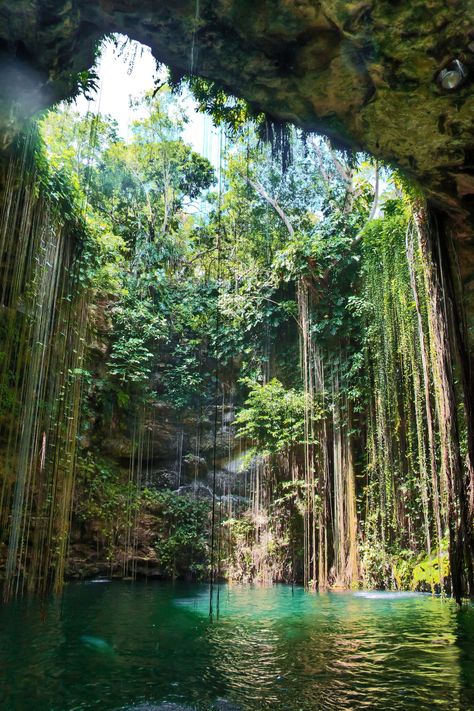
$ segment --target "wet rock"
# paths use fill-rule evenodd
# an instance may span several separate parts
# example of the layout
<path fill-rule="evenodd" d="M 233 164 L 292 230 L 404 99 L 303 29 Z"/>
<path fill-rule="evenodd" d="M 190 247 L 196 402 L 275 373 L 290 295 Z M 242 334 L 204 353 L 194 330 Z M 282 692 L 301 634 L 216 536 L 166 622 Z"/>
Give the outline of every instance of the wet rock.
<path fill-rule="evenodd" d="M 192 496 L 199 499 L 204 500 L 212 500 L 212 489 L 208 486 L 199 481 L 197 481 L 187 485 L 180 486 L 175 493 L 180 496 Z"/>
<path fill-rule="evenodd" d="M 183 474 L 188 477 L 197 475 L 201 476 L 206 474 L 208 470 L 208 464 L 205 458 L 201 456 L 196 456 L 195 454 L 189 453 L 183 457 Z"/>
<path fill-rule="evenodd" d="M 156 489 L 172 489 L 178 486 L 179 473 L 174 469 L 158 468 L 146 473 L 144 482 L 143 483 L 147 488 Z"/>

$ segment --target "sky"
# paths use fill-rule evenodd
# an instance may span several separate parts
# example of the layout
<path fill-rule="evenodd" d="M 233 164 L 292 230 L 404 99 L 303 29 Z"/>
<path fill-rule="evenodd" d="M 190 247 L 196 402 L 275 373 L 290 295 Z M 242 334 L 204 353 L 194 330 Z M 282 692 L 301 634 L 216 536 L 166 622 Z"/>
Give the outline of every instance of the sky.
<path fill-rule="evenodd" d="M 126 139 L 129 134 L 131 122 L 140 117 L 140 113 L 130 108 L 130 99 L 138 97 L 148 90 L 154 88 L 156 79 L 164 80 L 165 68 L 158 67 L 149 47 L 131 41 L 125 50 L 120 54 L 110 40 L 105 42 L 96 70 L 99 77 L 99 88 L 93 100 L 89 101 L 81 95 L 75 102 L 75 107 L 82 114 L 90 111 L 112 116 L 117 122 L 120 135 Z M 195 103 L 190 96 L 184 96 L 182 100 L 189 118 L 189 122 L 183 131 L 183 139 L 198 152 L 207 158 L 217 167 L 219 160 L 219 147 L 220 141 L 219 132 L 213 125 L 210 117 L 197 112 Z"/>

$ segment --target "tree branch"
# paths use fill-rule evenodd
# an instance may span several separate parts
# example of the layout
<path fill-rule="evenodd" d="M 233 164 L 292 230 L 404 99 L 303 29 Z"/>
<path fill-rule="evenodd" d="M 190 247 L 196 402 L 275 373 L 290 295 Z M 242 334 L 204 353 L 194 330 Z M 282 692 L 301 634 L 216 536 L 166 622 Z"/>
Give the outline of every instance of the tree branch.
<path fill-rule="evenodd" d="M 246 176 L 243 176 L 246 181 L 277 213 L 285 225 L 291 237 L 294 237 L 294 229 L 289 218 L 285 213 L 276 200 L 269 195 L 263 186 L 258 182 L 253 180 Z"/>
<path fill-rule="evenodd" d="M 354 239 L 352 244 L 354 245 L 358 243 L 362 238 L 364 232 L 367 226 L 374 218 L 378 206 L 379 196 L 379 168 L 378 161 L 376 161 L 375 166 L 375 190 L 374 197 L 369 215 L 366 221 L 363 226 Z"/>

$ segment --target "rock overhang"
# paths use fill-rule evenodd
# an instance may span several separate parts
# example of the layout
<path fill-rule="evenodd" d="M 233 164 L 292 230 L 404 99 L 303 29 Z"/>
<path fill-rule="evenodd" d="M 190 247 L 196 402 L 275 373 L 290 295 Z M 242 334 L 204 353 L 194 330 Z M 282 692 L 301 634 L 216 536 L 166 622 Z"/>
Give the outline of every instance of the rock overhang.
<path fill-rule="evenodd" d="M 2 0 L 0 7 L 0 128 L 4 145 L 9 142 L 26 116 L 74 92 L 75 74 L 91 66 L 98 41 L 107 33 L 120 32 L 150 46 L 156 58 L 183 75 L 193 72 L 211 80 L 274 117 L 319 132 L 399 166 L 422 185 L 433 204 L 450 219 L 462 262 L 471 274 L 474 260 L 473 227 L 474 191 L 474 0 L 434 0 L 424 1 L 362 0 L 354 2 L 335 0 L 177 0 L 167 3 L 154 0 L 17 0 L 13 3 Z M 438 81 L 439 73 L 457 59 L 467 72 L 462 84 L 453 91 L 445 90 Z"/>

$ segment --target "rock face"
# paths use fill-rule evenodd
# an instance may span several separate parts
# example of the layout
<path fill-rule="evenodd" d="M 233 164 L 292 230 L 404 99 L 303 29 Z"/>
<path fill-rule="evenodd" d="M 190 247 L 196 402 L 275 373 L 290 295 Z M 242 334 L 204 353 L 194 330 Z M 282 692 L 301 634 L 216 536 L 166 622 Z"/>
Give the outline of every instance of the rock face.
<path fill-rule="evenodd" d="M 215 484 L 216 501 L 228 512 L 230 504 L 233 511 L 248 504 L 246 483 L 249 473 L 245 450 L 241 451 L 240 442 L 235 439 L 234 427 L 227 421 L 234 419 L 229 408 L 220 411 L 216 442 L 213 437 L 213 415 L 199 417 L 190 411 L 178 424 L 176 414 L 162 403 L 155 403 L 153 410 L 144 422 L 145 440 L 141 456 L 137 455 L 136 443 L 132 440 L 133 423 L 127 422 L 124 412 L 125 427 L 117 427 L 109 424 L 93 438 L 100 443 L 100 454 L 111 468 L 122 473 L 122 483 L 128 481 L 131 455 L 135 452 L 135 465 L 142 486 L 153 491 L 172 490 L 178 495 L 211 503 Z M 163 515 L 161 507 L 150 501 L 141 505 L 133 520 L 132 538 L 126 524 L 127 518 L 121 510 L 112 525 L 94 512 L 85 518 L 79 514 L 72 517 L 66 572 L 67 579 L 89 579 L 99 576 L 123 578 L 128 576 L 152 578 L 169 578 L 170 574 L 162 565 L 156 548 Z M 76 495 L 78 500 L 87 495 L 87 489 L 76 481 Z M 216 448 L 216 468 L 214 481 L 214 443 Z M 232 495 L 228 491 L 241 492 Z"/>
<path fill-rule="evenodd" d="M 211 79 L 275 117 L 326 133 L 345 144 L 365 149 L 377 156 L 396 163 L 421 183 L 436 209 L 448 216 L 464 283 L 469 289 L 474 271 L 473 218 L 474 212 L 474 0 L 412 0 L 403 3 L 390 0 L 361 0 L 353 2 L 338 0 L 231 0 L 178 0 L 171 2 L 151 0 L 0 0 L 0 128 L 3 145 L 8 143 L 24 117 L 73 91 L 74 73 L 92 65 L 95 44 L 106 32 L 122 32 L 151 46 L 156 57 L 183 74 L 192 72 Z M 450 70 L 456 60 L 461 66 L 461 84 L 451 91 L 438 81 L 441 70 Z"/>
<path fill-rule="evenodd" d="M 473 150 L 474 100 L 471 81 L 474 74 L 474 25 L 472 0 L 413 0 L 409 3 L 375 0 L 364 2 L 294 0 L 241 0 L 158 2 L 154 0 L 76 0 L 15 0 L 2 0 L 0 7 L 0 44 L 2 51 L 2 95 L 4 120 L 13 108 L 24 114 L 71 92 L 71 73 L 91 66 L 96 41 L 107 32 L 121 31 L 151 46 L 157 58 L 185 73 L 193 72 L 215 80 L 275 116 L 314 129 L 318 129 L 398 163 L 427 182 L 449 181 L 459 197 L 473 194 L 473 182 L 462 168 L 469 150 Z M 457 91 L 443 91 L 436 80 L 439 71 L 455 58 L 463 62 L 467 79 Z"/>
<path fill-rule="evenodd" d="M 473 148 L 474 102 L 471 80 L 474 74 L 474 25 L 472 0 L 414 0 L 409 3 L 374 0 L 366 2 L 263 0 L 231 0 L 163 3 L 155 0 L 45 1 L 25 0 L 0 2 L 0 38 L 2 53 L 2 84 L 3 118 L 11 115 L 12 103 L 20 116 L 71 92 L 71 73 L 91 66 L 95 43 L 107 32 L 121 31 L 151 46 L 157 58 L 185 73 L 192 71 L 215 80 L 273 115 L 329 134 L 388 159 L 393 159 L 428 183 L 449 182 L 460 198 L 473 194 L 474 178 L 461 169 Z M 463 87 L 451 92 L 442 89 L 436 81 L 437 73 L 454 59 L 462 60 L 467 75 Z"/>

